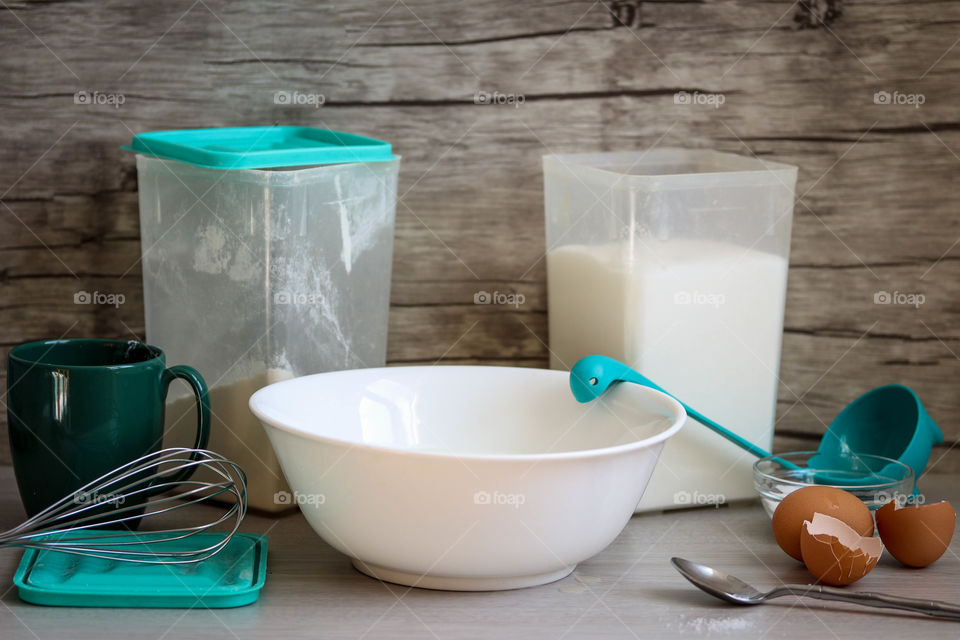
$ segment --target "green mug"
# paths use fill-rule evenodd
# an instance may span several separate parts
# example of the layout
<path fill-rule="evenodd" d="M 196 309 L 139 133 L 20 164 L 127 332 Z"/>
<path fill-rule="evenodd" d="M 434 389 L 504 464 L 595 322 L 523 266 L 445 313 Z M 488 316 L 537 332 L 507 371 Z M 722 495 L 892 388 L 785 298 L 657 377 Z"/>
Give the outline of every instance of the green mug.
<path fill-rule="evenodd" d="M 210 412 L 207 386 L 197 370 L 187 366 L 165 367 L 165 356 L 160 348 L 135 341 L 100 339 L 61 339 L 22 344 L 9 351 L 6 405 L 10 445 L 18 489 L 28 516 L 33 516 L 55 502 L 122 465 L 162 448 L 165 400 L 170 383 L 177 378 L 185 380 L 195 392 L 198 408 L 195 448 L 206 449 L 210 428 Z M 191 465 L 165 481 L 185 481 L 196 468 Z M 147 492 L 122 506 L 128 507 L 145 502 L 151 492 Z"/>

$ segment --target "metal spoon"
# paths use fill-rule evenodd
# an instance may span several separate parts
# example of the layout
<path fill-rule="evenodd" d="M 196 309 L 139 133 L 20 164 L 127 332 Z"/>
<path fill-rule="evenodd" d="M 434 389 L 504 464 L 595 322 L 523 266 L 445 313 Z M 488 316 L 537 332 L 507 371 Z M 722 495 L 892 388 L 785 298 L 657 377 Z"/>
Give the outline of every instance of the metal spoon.
<path fill-rule="evenodd" d="M 960 605 L 940 601 L 916 599 L 878 593 L 854 592 L 822 585 L 782 585 L 767 592 L 763 592 L 735 577 L 707 566 L 674 556 L 670 562 L 687 580 L 702 590 L 716 597 L 731 603 L 741 605 L 754 605 L 761 604 L 770 599 L 788 595 L 802 596 L 825 600 L 832 600 L 874 607 L 897 609 L 960 621 Z"/>

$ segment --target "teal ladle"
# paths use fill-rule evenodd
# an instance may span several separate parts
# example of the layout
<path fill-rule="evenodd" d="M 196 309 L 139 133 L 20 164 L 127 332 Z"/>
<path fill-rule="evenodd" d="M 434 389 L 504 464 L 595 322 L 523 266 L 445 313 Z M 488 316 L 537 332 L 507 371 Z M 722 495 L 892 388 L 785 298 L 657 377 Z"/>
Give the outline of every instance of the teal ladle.
<path fill-rule="evenodd" d="M 760 458 L 772 456 L 772 454 L 736 434 L 703 415 L 649 379 L 620 361 L 601 355 L 592 355 L 581 359 L 573 366 L 570 376 L 570 385 L 574 396 L 579 402 L 584 403 L 594 400 L 604 393 L 611 385 L 621 382 L 631 382 L 659 391 L 677 400 L 689 415 L 734 444 Z"/>
<path fill-rule="evenodd" d="M 932 446 L 943 442 L 943 434 L 926 411 L 915 392 L 903 385 L 884 385 L 867 392 L 848 406 L 834 419 L 820 443 L 817 456 L 810 460 L 810 469 L 830 469 L 836 471 L 858 471 L 867 473 L 857 480 L 832 478 L 823 471 L 815 472 L 818 484 L 869 484 L 888 474 L 883 470 L 864 468 L 856 454 L 869 454 L 897 460 L 913 468 L 915 481 L 921 476 L 930 457 Z M 768 457 L 772 454 L 708 418 L 626 364 L 605 356 L 593 355 L 579 360 L 571 370 L 570 384 L 574 397 L 582 404 L 596 399 L 612 385 L 621 382 L 631 382 L 657 390 L 676 399 L 692 417 L 732 443 L 758 457 Z M 798 468 L 784 459 L 777 459 L 781 464 L 793 468 Z"/>

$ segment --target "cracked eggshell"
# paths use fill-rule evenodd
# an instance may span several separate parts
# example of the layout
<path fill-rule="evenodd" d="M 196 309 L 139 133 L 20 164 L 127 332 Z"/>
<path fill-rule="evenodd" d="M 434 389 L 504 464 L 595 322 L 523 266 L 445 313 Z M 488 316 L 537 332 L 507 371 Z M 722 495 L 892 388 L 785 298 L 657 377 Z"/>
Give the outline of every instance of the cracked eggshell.
<path fill-rule="evenodd" d="M 859 498 L 848 492 L 837 488 L 825 486 L 808 486 L 793 491 L 782 500 L 775 511 L 771 521 L 772 531 L 779 546 L 789 555 L 797 560 L 802 561 L 800 539 L 804 522 L 813 519 L 815 513 L 820 513 L 837 518 L 853 528 L 859 535 L 872 536 L 874 532 L 874 519 L 869 509 Z"/>
<path fill-rule="evenodd" d="M 894 499 L 876 512 L 877 529 L 884 544 L 892 556 L 904 565 L 918 568 L 930 565 L 942 556 L 950 544 L 955 529 L 956 513 L 951 504 L 946 501 L 924 505 L 904 506 Z"/>
<path fill-rule="evenodd" d="M 800 541 L 803 561 L 810 572 L 822 583 L 835 586 L 842 586 L 850 584 L 862 578 L 875 567 L 883 550 L 883 544 L 880 538 L 862 536 L 855 530 L 841 520 L 816 512 L 811 521 L 804 521 Z"/>

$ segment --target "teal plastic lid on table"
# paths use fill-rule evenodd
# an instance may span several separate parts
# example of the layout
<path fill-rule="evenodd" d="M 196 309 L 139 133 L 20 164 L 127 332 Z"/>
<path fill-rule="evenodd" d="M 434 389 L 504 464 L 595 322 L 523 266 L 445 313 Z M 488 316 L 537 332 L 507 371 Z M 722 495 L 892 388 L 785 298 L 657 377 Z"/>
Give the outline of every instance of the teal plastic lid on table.
<path fill-rule="evenodd" d="M 35 604 L 53 606 L 120 608 L 227 608 L 248 605 L 257 600 L 266 578 L 267 538 L 263 535 L 236 533 L 222 551 L 200 562 L 181 564 L 148 564 L 91 557 L 49 550 L 27 549 L 13 578 L 21 600 Z M 214 545 L 226 534 L 216 533 L 198 533 L 192 542 L 174 541 L 156 542 L 163 534 L 149 532 L 136 534 L 128 532 L 121 539 L 127 541 L 130 535 L 136 535 L 142 544 L 130 550 L 137 551 L 150 550 L 162 554 L 190 548 L 198 542 Z M 89 530 L 63 534 L 62 539 L 79 538 L 91 534 Z"/>

